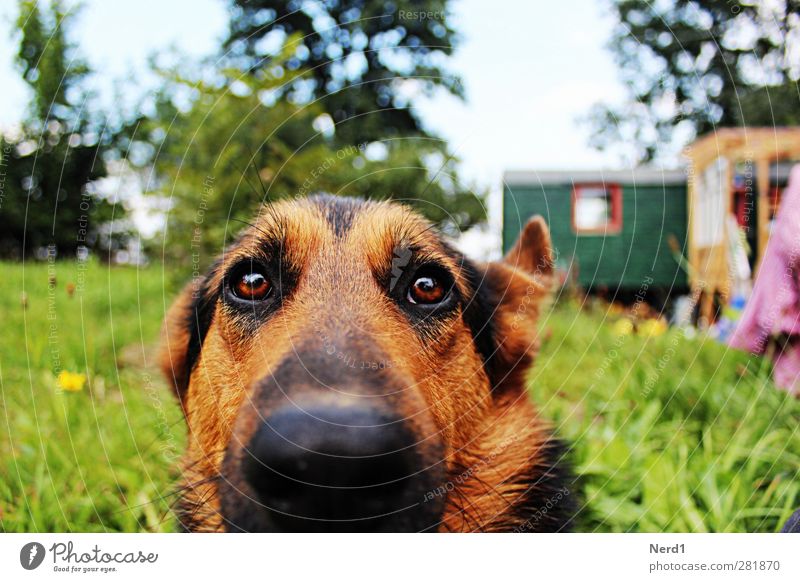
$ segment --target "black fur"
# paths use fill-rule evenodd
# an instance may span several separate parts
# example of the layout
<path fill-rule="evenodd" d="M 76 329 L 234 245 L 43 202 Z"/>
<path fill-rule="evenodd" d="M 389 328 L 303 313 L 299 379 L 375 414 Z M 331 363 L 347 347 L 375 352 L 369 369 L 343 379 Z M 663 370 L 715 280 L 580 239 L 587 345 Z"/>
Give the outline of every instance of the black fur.
<path fill-rule="evenodd" d="M 342 237 L 348 232 L 352 225 L 353 220 L 360 210 L 367 203 L 361 198 L 347 198 L 323 194 L 312 197 L 311 199 L 321 210 L 337 237 Z"/>
<path fill-rule="evenodd" d="M 462 259 L 462 268 L 472 292 L 472 296 L 466 300 L 463 314 L 465 322 L 470 329 L 476 348 L 484 363 L 489 378 L 494 378 L 495 357 L 498 347 L 496 337 L 494 315 L 497 311 L 500 301 L 500 297 L 487 278 L 484 271 L 467 259 Z"/>
<path fill-rule="evenodd" d="M 567 448 L 563 441 L 552 437 L 547 443 L 545 450 L 545 458 L 535 465 L 536 472 L 526 476 L 522 484 L 526 488 L 522 498 L 514 502 L 514 507 L 510 512 L 514 517 L 523 519 L 522 524 L 513 526 L 508 529 L 517 532 L 567 532 L 572 530 L 578 504 L 578 496 L 571 466 L 567 459 Z"/>

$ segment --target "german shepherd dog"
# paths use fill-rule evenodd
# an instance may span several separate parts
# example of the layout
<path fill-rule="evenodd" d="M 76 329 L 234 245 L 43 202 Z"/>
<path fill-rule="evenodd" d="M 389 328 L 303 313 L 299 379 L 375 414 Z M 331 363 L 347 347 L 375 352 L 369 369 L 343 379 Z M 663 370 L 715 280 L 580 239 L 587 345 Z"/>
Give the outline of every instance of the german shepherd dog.
<path fill-rule="evenodd" d="M 550 287 L 552 266 L 549 232 L 542 217 L 530 219 L 512 250 L 501 261 L 484 264 L 470 261 L 448 244 L 425 219 L 400 204 L 325 196 L 269 204 L 201 279 L 187 285 L 166 315 L 161 366 L 178 394 L 189 429 L 178 516 L 181 527 L 188 531 L 556 531 L 567 529 L 574 513 L 561 448 L 529 400 L 523 379 L 537 351 L 537 318 Z"/>

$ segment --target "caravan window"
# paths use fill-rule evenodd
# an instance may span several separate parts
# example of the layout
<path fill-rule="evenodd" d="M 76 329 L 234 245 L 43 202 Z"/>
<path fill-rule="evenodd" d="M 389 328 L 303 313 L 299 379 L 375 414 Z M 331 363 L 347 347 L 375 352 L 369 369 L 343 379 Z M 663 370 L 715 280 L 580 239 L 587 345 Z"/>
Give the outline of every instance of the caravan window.
<path fill-rule="evenodd" d="M 579 234 L 594 234 L 617 233 L 621 230 L 622 215 L 621 208 L 621 189 L 619 185 L 601 184 L 580 184 L 574 186 L 572 201 L 572 220 L 573 230 Z"/>

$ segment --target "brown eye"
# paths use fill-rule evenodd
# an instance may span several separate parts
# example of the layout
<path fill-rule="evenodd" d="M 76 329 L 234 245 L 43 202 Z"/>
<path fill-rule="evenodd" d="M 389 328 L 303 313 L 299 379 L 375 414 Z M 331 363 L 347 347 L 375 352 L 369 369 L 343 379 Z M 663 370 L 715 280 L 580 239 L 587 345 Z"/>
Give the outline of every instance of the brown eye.
<path fill-rule="evenodd" d="M 232 290 L 235 296 L 241 299 L 252 301 L 257 301 L 265 299 L 269 294 L 272 287 L 269 281 L 264 274 L 258 271 L 256 267 L 251 269 L 246 269 L 236 276 L 232 282 Z"/>
<path fill-rule="evenodd" d="M 416 279 L 409 290 L 408 295 L 408 300 L 414 304 L 431 304 L 440 303 L 444 298 L 446 294 L 446 289 L 439 280 L 432 276 L 423 276 Z"/>

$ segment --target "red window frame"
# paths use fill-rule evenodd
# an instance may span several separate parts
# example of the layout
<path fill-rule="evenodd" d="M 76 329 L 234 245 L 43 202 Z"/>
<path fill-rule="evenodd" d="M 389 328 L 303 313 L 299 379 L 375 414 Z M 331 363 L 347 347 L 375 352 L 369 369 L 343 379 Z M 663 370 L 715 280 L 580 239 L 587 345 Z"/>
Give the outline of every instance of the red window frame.
<path fill-rule="evenodd" d="M 573 186 L 571 202 L 571 222 L 573 232 L 578 235 L 617 234 L 621 232 L 622 224 L 622 189 L 619 184 L 597 183 L 580 183 Z M 596 228 L 579 228 L 576 221 L 576 209 L 581 190 L 586 189 L 599 189 L 603 189 L 610 193 L 611 201 L 611 219 L 603 226 Z"/>

